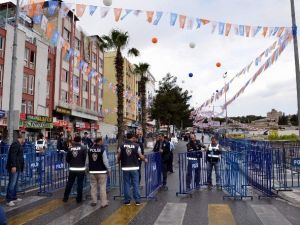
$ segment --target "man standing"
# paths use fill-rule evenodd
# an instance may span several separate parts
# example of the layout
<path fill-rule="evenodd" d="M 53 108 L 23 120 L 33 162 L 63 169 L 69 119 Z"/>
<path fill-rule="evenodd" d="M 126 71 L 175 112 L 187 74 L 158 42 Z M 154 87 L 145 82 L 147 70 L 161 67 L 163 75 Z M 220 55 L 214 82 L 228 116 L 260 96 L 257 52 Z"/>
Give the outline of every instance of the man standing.
<path fill-rule="evenodd" d="M 187 190 L 191 190 L 192 171 L 195 170 L 194 183 L 197 190 L 200 186 L 200 172 L 201 170 L 200 165 L 201 165 L 200 161 L 202 157 L 201 147 L 202 148 L 207 148 L 200 141 L 196 139 L 196 135 L 195 134 L 191 134 L 189 143 L 187 145 L 187 158 L 188 164 L 187 168 L 186 181 L 186 186 Z"/>
<path fill-rule="evenodd" d="M 100 192 L 101 208 L 107 207 L 108 206 L 108 202 L 107 198 L 106 189 L 107 173 L 110 174 L 110 169 L 109 162 L 107 156 L 107 154 L 103 145 L 102 138 L 103 137 L 100 137 L 95 140 L 95 145 L 88 150 L 89 165 L 89 169 L 91 184 L 91 195 L 92 201 L 91 206 L 96 206 L 97 202 L 97 196 L 98 186 L 99 184 Z"/>
<path fill-rule="evenodd" d="M 126 205 L 130 205 L 131 198 L 130 193 L 130 187 L 132 184 L 133 192 L 133 196 L 135 200 L 136 205 L 140 205 L 140 201 L 139 180 L 139 172 L 138 174 L 139 166 L 139 159 L 147 161 L 143 155 L 141 154 L 141 150 L 138 144 L 134 142 L 134 135 L 131 133 L 127 133 L 127 139 L 124 144 L 122 144 L 118 150 L 118 154 L 117 157 L 119 162 L 121 162 L 121 168 L 123 172 L 123 176 L 124 198 L 124 204 Z"/>
<path fill-rule="evenodd" d="M 163 184 L 163 188 L 164 190 L 168 190 L 167 183 L 167 176 L 168 168 L 170 161 L 170 155 L 171 153 L 170 148 L 170 144 L 166 135 L 163 139 L 161 135 L 161 139 L 160 141 L 161 145 L 160 146 L 160 150 L 162 162 L 162 166 Z"/>
<path fill-rule="evenodd" d="M 24 166 L 24 155 L 22 146 L 24 142 L 24 138 L 20 132 L 17 136 L 17 141 L 13 142 L 10 147 L 8 154 L 6 169 L 8 170 L 9 176 L 9 183 L 8 181 L 6 200 L 8 206 L 12 207 L 15 206 L 15 202 L 21 201 L 21 199 L 17 198 L 16 194 L 17 192 L 17 184 L 20 173 L 23 172 Z"/>
<path fill-rule="evenodd" d="M 68 180 L 64 194 L 63 202 L 67 202 L 68 201 L 69 195 L 76 179 L 77 177 L 77 195 L 76 199 L 77 203 L 81 203 L 82 202 L 82 198 L 83 184 L 85 173 L 86 168 L 85 166 L 87 151 L 86 147 L 81 145 L 81 137 L 79 136 L 75 136 L 73 145 L 69 150 L 66 157 L 66 160 L 69 164 L 69 173 Z"/>
<path fill-rule="evenodd" d="M 88 133 L 88 132 L 84 132 L 84 137 L 82 139 L 82 143 L 89 148 L 93 146 L 93 143 L 91 139 L 89 138 Z"/>
<path fill-rule="evenodd" d="M 153 152 L 159 152 L 160 149 L 162 136 L 160 135 L 159 134 L 156 138 L 156 141 L 153 148 Z"/>
<path fill-rule="evenodd" d="M 207 175 L 208 189 L 211 189 L 212 187 L 212 172 L 213 168 L 215 169 L 217 190 L 218 189 L 221 189 L 220 167 L 221 148 L 217 142 L 215 137 L 214 137 L 211 138 L 211 143 L 209 146 L 206 154 L 207 158 L 206 157 L 207 165 Z"/>

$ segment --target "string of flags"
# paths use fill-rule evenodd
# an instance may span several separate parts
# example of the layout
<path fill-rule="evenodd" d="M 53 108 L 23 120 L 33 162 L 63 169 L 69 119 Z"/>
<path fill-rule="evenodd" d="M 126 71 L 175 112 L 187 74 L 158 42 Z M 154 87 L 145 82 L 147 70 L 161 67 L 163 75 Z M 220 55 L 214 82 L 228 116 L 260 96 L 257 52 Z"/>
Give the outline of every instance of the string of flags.
<path fill-rule="evenodd" d="M 169 20 L 169 25 L 172 27 L 178 26 L 180 29 L 195 30 L 210 26 L 211 33 L 216 33 L 225 36 L 233 35 L 245 37 L 255 37 L 259 35 L 263 37 L 280 37 L 285 30 L 292 30 L 292 27 L 278 26 L 273 27 L 260 25 L 256 26 L 252 25 L 247 25 L 224 22 L 216 21 L 203 18 L 180 14 L 179 13 L 150 10 L 104 7 L 97 5 L 66 3 L 62 2 L 61 7 L 59 7 L 58 1 L 50 0 L 48 3 L 48 14 L 53 16 L 55 10 L 59 8 L 59 13 L 64 16 L 72 9 L 74 10 L 79 18 L 86 14 L 92 17 L 98 9 L 100 13 L 100 18 L 105 18 L 112 10 L 115 22 L 123 21 L 131 15 L 138 17 L 144 15 L 146 22 L 155 26 L 159 25 L 162 18 Z M 41 9 L 40 5 L 42 6 L 45 0 L 23 0 L 22 3 L 23 9 L 27 9 L 28 15 L 33 17 L 36 13 L 36 11 Z M 296 33 L 296 28 L 294 30 Z"/>

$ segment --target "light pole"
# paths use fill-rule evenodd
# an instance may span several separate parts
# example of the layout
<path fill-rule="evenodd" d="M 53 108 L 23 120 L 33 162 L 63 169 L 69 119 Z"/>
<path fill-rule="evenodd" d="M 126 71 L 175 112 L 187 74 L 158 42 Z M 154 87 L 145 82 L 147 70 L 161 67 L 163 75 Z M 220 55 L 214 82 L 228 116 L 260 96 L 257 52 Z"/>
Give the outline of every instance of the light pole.
<path fill-rule="evenodd" d="M 9 107 L 8 126 L 8 133 L 9 143 L 10 145 L 13 141 L 14 133 L 14 120 L 15 122 L 14 113 L 15 91 L 16 74 L 17 56 L 16 57 L 17 49 L 17 44 L 18 36 L 17 32 L 18 32 L 19 12 L 19 0 L 17 0 L 16 3 L 15 23 L 14 29 L 13 48 L 12 58 L 11 73 L 10 88 Z"/>
<path fill-rule="evenodd" d="M 225 136 L 226 138 L 227 128 L 228 121 L 227 112 L 227 92 L 226 94 L 227 90 L 227 86 L 226 81 L 227 73 L 226 71 L 223 75 L 224 81 L 224 88 L 225 102 L 225 106 L 224 104 L 225 108 L 225 116 L 226 114 L 225 121 Z"/>
<path fill-rule="evenodd" d="M 298 121 L 299 139 L 300 137 L 300 114 L 299 116 L 300 110 L 300 78 L 299 59 L 298 45 L 297 34 L 297 30 L 295 12 L 295 7 L 294 0 L 290 0 L 291 4 L 291 8 L 292 24 L 292 29 L 293 37 L 294 49 L 295 67 L 296 77 L 297 93 L 298 115 Z"/>

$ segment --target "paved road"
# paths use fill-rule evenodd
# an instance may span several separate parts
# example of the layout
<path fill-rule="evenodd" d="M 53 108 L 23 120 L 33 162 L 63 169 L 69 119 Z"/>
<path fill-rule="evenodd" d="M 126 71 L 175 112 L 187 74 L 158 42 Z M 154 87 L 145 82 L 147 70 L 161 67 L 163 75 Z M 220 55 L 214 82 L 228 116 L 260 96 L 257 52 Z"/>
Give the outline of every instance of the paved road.
<path fill-rule="evenodd" d="M 19 204 L 17 208 L 8 209 L 6 208 L 9 219 L 9 224 L 20 225 L 18 224 L 45 225 L 49 224 L 54 225 L 67 224 L 86 225 L 97 225 L 102 224 L 121 225 L 125 224 L 136 225 L 203 225 L 233 225 L 237 224 L 244 225 L 298 225 L 300 220 L 300 209 L 288 204 L 284 201 L 275 199 L 247 200 L 240 201 L 226 200 L 221 199 L 225 193 L 215 190 L 210 191 L 202 189 L 193 193 L 192 197 L 186 196 L 176 197 L 176 191 L 178 191 L 178 166 L 175 159 L 174 161 L 175 173 L 169 175 L 168 180 L 169 191 L 160 191 L 157 195 L 157 201 L 152 200 L 144 203 L 140 206 L 123 206 L 121 200 L 113 200 L 113 196 L 118 194 L 118 190 L 113 190 L 109 193 L 110 201 L 110 206 L 102 210 L 98 207 L 92 208 L 89 204 L 88 200 L 81 204 L 78 204 L 72 199 L 66 204 L 61 201 L 62 194 L 62 190 L 55 193 L 51 197 L 31 195 L 24 196 L 23 202 Z M 176 152 L 180 152 L 185 151 L 185 142 L 180 142 L 176 148 Z"/>

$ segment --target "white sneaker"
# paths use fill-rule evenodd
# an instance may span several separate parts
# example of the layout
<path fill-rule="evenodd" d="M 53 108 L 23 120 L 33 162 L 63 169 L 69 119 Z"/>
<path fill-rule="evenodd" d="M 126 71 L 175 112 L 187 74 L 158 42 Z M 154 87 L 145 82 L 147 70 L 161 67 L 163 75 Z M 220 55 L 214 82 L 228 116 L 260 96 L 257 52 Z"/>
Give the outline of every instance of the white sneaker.
<path fill-rule="evenodd" d="M 7 206 L 12 207 L 16 206 L 14 202 L 13 201 L 9 201 L 11 202 L 6 203 Z"/>
<path fill-rule="evenodd" d="M 23 200 L 20 198 L 16 198 L 18 199 L 14 200 L 14 202 L 21 202 Z"/>

